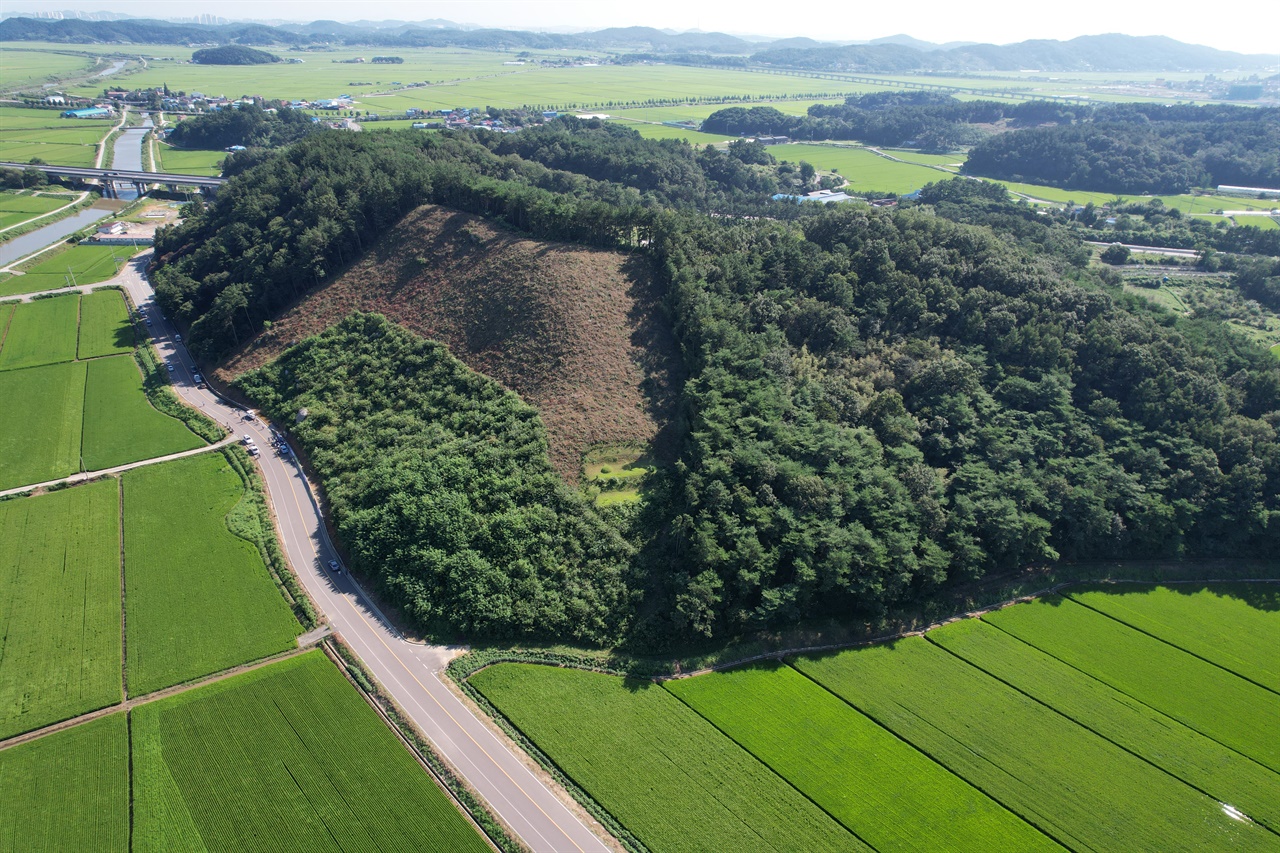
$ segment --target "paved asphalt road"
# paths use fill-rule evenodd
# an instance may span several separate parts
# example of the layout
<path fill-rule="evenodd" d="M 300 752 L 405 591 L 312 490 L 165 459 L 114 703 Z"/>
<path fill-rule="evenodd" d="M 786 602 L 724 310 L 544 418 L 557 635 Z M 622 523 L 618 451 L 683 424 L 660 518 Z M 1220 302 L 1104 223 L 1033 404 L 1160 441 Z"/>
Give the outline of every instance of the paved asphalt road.
<path fill-rule="evenodd" d="M 327 562 L 339 559 L 326 535 L 310 484 L 292 456 L 282 457 L 272 449 L 269 429 L 260 419 L 246 420 L 245 413 L 192 382 L 192 361 L 154 301 L 154 294 L 143 273 L 152 256 L 149 251 L 131 261 L 111 283 L 126 287 L 135 305 L 152 321 L 151 329 L 162 358 L 174 366 L 174 388 L 181 397 L 240 436 L 249 434 L 262 451 L 258 461 L 281 529 L 283 546 L 290 562 L 324 618 L 347 643 L 434 746 L 522 842 L 535 851 L 606 851 L 610 848 L 585 825 L 444 684 L 438 674 L 449 658 L 448 649 L 407 642 L 345 572 L 331 573 Z"/>

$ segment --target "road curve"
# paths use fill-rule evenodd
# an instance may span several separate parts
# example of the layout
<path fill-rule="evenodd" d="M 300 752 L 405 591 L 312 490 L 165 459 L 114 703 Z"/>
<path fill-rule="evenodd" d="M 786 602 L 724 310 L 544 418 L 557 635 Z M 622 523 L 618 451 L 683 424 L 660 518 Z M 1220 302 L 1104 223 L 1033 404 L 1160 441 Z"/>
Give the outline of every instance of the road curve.
<path fill-rule="evenodd" d="M 247 433 L 263 451 L 258 461 L 275 512 L 284 550 L 294 570 L 323 617 L 348 644 L 439 753 L 487 804 L 493 813 L 533 852 L 607 851 L 611 848 L 575 815 L 445 684 L 439 674 L 451 656 L 448 648 L 411 643 L 397 631 L 347 573 L 333 574 L 327 568 L 328 561 L 340 559 L 328 539 L 313 491 L 296 459 L 272 452 L 269 426 L 194 384 L 192 361 L 156 304 L 144 271 L 153 254 L 149 251 L 131 260 L 111 283 L 125 287 L 136 307 L 150 320 L 157 351 L 173 368 L 174 389 L 182 399 L 242 437 Z"/>

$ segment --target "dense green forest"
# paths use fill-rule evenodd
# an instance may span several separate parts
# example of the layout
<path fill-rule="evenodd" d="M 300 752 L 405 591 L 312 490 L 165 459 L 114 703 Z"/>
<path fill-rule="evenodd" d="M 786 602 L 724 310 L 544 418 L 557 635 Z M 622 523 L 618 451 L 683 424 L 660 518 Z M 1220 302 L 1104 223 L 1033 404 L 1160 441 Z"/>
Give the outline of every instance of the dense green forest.
<path fill-rule="evenodd" d="M 634 608 L 625 576 L 631 548 L 577 491 L 569 489 L 549 465 L 545 432 L 537 412 L 499 384 L 468 369 L 440 344 L 422 340 L 377 315 L 354 314 L 319 336 L 301 343 L 268 367 L 242 377 L 241 386 L 277 423 L 293 423 L 302 408 L 308 415 L 293 428 L 325 486 L 335 526 L 355 567 L 378 581 L 418 623 L 444 637 L 453 631 L 492 636 L 561 636 L 581 642 L 605 643 L 619 636 L 620 620 Z"/>
<path fill-rule="evenodd" d="M 267 104 L 277 112 L 270 113 L 257 104 L 245 104 L 236 109 L 225 109 L 185 119 L 177 124 L 168 138 L 169 142 L 182 148 L 220 150 L 236 145 L 251 147 L 278 147 L 289 144 L 318 129 L 318 125 L 308 115 L 277 102 Z"/>
<path fill-rule="evenodd" d="M 225 45 L 217 47 L 206 48 L 193 52 L 191 61 L 198 64 L 215 65 L 253 65 L 277 63 L 281 61 L 280 57 L 264 51 L 242 45 Z"/>
<path fill-rule="evenodd" d="M 1001 179 L 1041 183 L 1078 189 L 1123 193 L 1183 193 L 1196 186 L 1229 185 L 1257 187 L 1280 187 L 1280 109 L 1219 106 L 1125 104 L 1095 109 L 1073 123 L 1022 129 L 990 137 L 971 149 L 964 170 L 968 173 Z"/>
<path fill-rule="evenodd" d="M 814 104 L 804 116 L 791 116 L 769 106 L 725 108 L 710 115 L 701 126 L 704 131 L 732 135 L 781 135 L 804 140 L 857 140 L 876 145 L 896 146 L 909 144 L 930 151 L 951 151 L 959 146 L 976 143 L 987 134 L 971 126 L 978 123 L 989 123 L 1019 115 L 1019 107 L 990 101 L 960 101 L 947 95 L 925 92 L 884 92 L 848 97 L 843 105 Z M 1022 105 L 1022 113 L 1030 114 L 1035 110 Z"/>
<path fill-rule="evenodd" d="M 311 411 L 297 433 L 320 472 L 346 546 L 429 630 L 630 643 L 643 648 L 825 617 L 861 617 L 994 572 L 1057 559 L 1252 555 L 1271 553 L 1280 530 L 1280 368 L 1269 354 L 1213 319 L 1174 316 L 1110 285 L 1110 272 L 1091 269 L 1072 222 L 1039 215 L 992 184 L 959 179 L 926 187 L 917 203 L 896 211 L 755 203 L 733 176 L 685 145 L 647 141 L 596 124 L 566 122 L 511 140 L 460 134 L 318 134 L 262 158 L 227 185 L 216 203 L 157 236 L 157 292 L 204 358 L 216 358 L 370 245 L 389 223 L 427 200 L 490 216 L 537 236 L 623 248 L 650 259 L 683 360 L 677 460 L 650 478 L 645 505 L 626 527 L 627 545 L 550 475 L 534 413 L 428 345 L 368 317 L 354 318 L 245 381 L 245 390 L 276 418 Z M 1241 271 L 1238 286 L 1269 300 L 1280 291 L 1280 268 L 1260 259 Z M 740 145 L 736 164 L 777 178 L 777 169 Z"/>

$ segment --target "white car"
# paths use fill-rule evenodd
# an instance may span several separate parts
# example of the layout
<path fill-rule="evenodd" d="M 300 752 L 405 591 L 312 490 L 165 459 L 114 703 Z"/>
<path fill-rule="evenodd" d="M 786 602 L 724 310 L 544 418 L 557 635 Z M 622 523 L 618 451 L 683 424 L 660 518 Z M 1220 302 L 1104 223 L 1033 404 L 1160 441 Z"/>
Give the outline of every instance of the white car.
<path fill-rule="evenodd" d="M 182 338 L 181 334 L 175 332 L 174 337 L 174 341 L 177 342 L 181 342 Z"/>
<path fill-rule="evenodd" d="M 172 373 L 176 370 L 175 369 L 174 365 L 170 363 L 171 364 L 166 364 L 166 368 L 168 372 Z"/>

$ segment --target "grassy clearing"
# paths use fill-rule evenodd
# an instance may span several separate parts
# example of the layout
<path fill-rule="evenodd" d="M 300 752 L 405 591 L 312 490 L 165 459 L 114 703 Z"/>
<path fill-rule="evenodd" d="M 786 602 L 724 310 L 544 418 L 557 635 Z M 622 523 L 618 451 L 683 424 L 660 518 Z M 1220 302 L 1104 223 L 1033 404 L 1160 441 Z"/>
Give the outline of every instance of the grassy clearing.
<path fill-rule="evenodd" d="M 591 449 L 583 458 L 583 481 L 598 490 L 595 500 L 599 507 L 633 502 L 639 499 L 641 486 L 645 477 L 653 470 L 653 459 L 646 449 L 632 445 L 607 445 Z"/>
<path fill-rule="evenodd" d="M 127 642 L 126 674 L 130 695 L 139 695 L 291 648 L 301 628 L 275 585 L 254 545 L 233 535 L 226 526 L 226 516 L 245 494 L 241 481 L 222 454 L 210 453 L 128 471 L 124 477 L 125 555 Z"/>
<path fill-rule="evenodd" d="M 315 652 L 136 709 L 133 713 L 134 773 L 134 849 L 141 852 L 181 849 L 260 850 L 270 838 L 270 849 L 282 851 L 352 850 L 486 851 L 487 845 L 373 711 L 320 652 Z"/>
<path fill-rule="evenodd" d="M 73 200 L 72 198 L 46 196 L 20 195 L 10 192 L 0 192 L 0 228 L 7 228 L 56 210 Z"/>
<path fill-rule="evenodd" d="M 1224 813 L 1219 803 L 917 636 L 890 644 L 829 655 L 796 659 L 795 666 L 1070 849 L 1144 851 L 1229 849 L 1238 850 L 1275 850 L 1275 836 L 1257 825 L 1237 822 Z"/>
<path fill-rule="evenodd" d="M 143 392 L 141 372 L 133 358 L 121 355 L 97 359 L 87 362 L 87 380 L 84 404 L 84 433 L 81 453 L 85 470 L 96 471 L 131 462 L 196 448 L 205 443 L 181 422 L 153 408 Z"/>
<path fill-rule="evenodd" d="M 948 179 L 948 174 L 923 166 L 893 161 L 860 148 L 809 144 L 768 145 L 768 150 L 780 161 L 786 160 L 795 163 L 806 160 L 821 171 L 836 171 L 849 181 L 848 190 L 853 192 L 879 191 L 903 194 L 916 190 L 928 183 Z"/>
<path fill-rule="evenodd" d="M 115 714 L 0 752 L 0 789 L 3 793 L 3 806 L 0 810 L 0 849 L 11 851 L 35 851 L 57 853 L 64 851 L 126 851 L 129 846 L 129 738 L 124 714 Z"/>
<path fill-rule="evenodd" d="M 227 155 L 225 151 L 191 150 L 181 149 L 162 143 L 156 146 L 161 172 L 215 177 L 221 175 L 221 164 Z"/>
<path fill-rule="evenodd" d="M 46 481 L 79 472 L 82 421 L 81 412 L 84 396 L 86 371 L 84 363 L 65 363 L 21 370 L 0 371 L 0 441 L 0 490 Z"/>
<path fill-rule="evenodd" d="M 76 356 L 80 298 L 78 293 L 16 305 L 10 321 L 8 332 L 0 349 L 0 371 L 36 366 L 74 360 Z"/>
<path fill-rule="evenodd" d="M 115 290 L 105 290 L 83 295 L 81 299 L 79 334 L 77 357 L 81 359 L 132 352 L 135 345 L 134 331 L 123 294 Z"/>
<path fill-rule="evenodd" d="M 900 851 L 1008 851 L 1061 850 L 1058 845 L 976 789 L 791 668 L 772 663 L 666 682 L 665 687 L 881 853 Z"/>
<path fill-rule="evenodd" d="M 1231 750 L 982 621 L 969 618 L 930 632 L 926 638 L 957 656 L 1224 803 L 1230 804 L 1273 829 L 1280 829 L 1280 776 Z"/>
<path fill-rule="evenodd" d="M 522 732 L 650 849 L 666 851 L 703 850 L 864 850 L 868 849 L 779 777 L 669 693 L 657 685 L 577 670 L 518 664 L 500 664 L 475 673 L 469 680 Z"/>
<path fill-rule="evenodd" d="M 77 285 L 93 284 L 114 277 L 124 262 L 135 251 L 129 247 L 118 246 L 78 245 L 49 256 L 27 270 L 25 275 L 12 278 L 0 283 L 0 296 L 39 292 Z"/>
<path fill-rule="evenodd" d="M 1280 738 L 1276 737 L 1275 724 L 1280 718 L 1280 697 L 1233 674 L 1068 599 L 1055 598 L 1010 607 L 983 617 L 987 622 L 1091 676 L 1276 771 L 1280 771 Z"/>
<path fill-rule="evenodd" d="M 1079 590 L 1068 593 L 1071 599 L 1280 693 L 1280 619 L 1280 588 L 1273 584 L 1227 584 L 1138 587 L 1109 585 L 1104 588 Z"/>
<path fill-rule="evenodd" d="M 121 622 L 119 536 L 117 481 L 110 479 L 52 493 L 0 503 L 0 740 L 121 701 Z"/>

